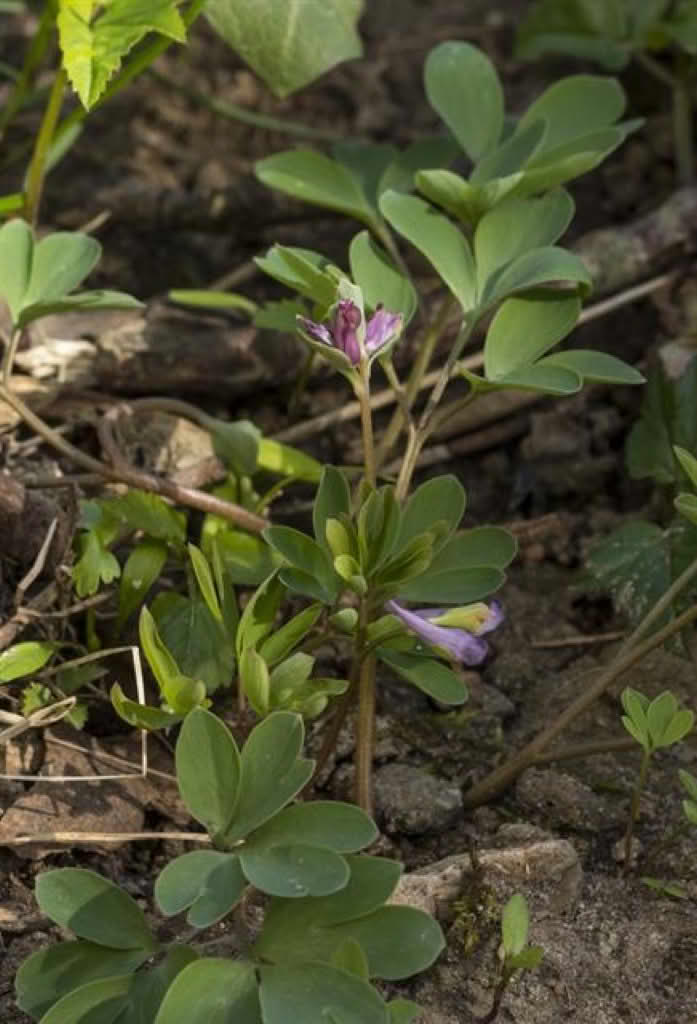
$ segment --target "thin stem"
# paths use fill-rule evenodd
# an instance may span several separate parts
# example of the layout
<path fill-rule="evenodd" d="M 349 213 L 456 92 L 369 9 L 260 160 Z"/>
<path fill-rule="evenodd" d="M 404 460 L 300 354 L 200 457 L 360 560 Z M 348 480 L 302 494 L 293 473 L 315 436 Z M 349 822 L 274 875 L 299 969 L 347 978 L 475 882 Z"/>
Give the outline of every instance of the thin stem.
<path fill-rule="evenodd" d="M 634 827 L 639 815 L 641 795 L 645 786 L 651 757 L 651 753 L 644 749 L 638 779 L 632 795 L 630 810 L 624 842 L 624 863 L 623 874 L 628 874 L 631 868 L 632 854 L 632 842 Z"/>
<path fill-rule="evenodd" d="M 467 808 L 476 807 L 491 800 L 505 790 L 521 773 L 535 762 L 537 758 L 562 731 L 593 704 L 617 678 L 640 661 L 651 651 L 660 646 L 668 639 L 697 619 L 697 604 L 692 606 L 642 643 L 637 643 L 623 654 L 627 645 L 623 647 L 614 660 L 595 682 L 574 701 L 555 720 L 520 751 L 514 755 L 465 793 L 464 804 Z M 645 623 L 641 623 L 633 636 L 639 633 Z M 690 568 L 697 573 L 697 561 Z M 653 615 L 654 608 L 647 618 Z"/>
<path fill-rule="evenodd" d="M 695 159 L 693 129 L 693 107 L 691 93 L 691 85 L 687 71 L 684 70 L 679 55 L 676 60 L 676 78 L 672 96 L 672 116 L 676 166 L 679 183 L 684 186 L 691 185 L 695 177 Z"/>
<path fill-rule="evenodd" d="M 9 388 L 14 361 L 21 335 L 21 329 L 15 328 L 11 335 L 9 340 L 6 345 L 2 366 L 2 382 L 5 387 Z"/>
<path fill-rule="evenodd" d="M 44 115 L 37 135 L 31 160 L 27 175 L 24 215 L 27 221 L 33 224 L 37 223 L 40 201 L 43 190 L 50 151 L 56 132 L 56 128 L 62 105 L 67 78 L 64 68 L 59 68 L 55 74 Z"/>
<path fill-rule="evenodd" d="M 676 84 L 676 79 L 674 75 L 658 61 L 647 53 L 642 51 L 635 52 L 635 58 L 639 64 L 655 78 L 672 90 Z"/>
<path fill-rule="evenodd" d="M 454 301 L 449 294 L 442 304 L 436 317 L 427 332 L 422 343 L 419 347 L 405 388 L 407 400 L 407 408 L 411 408 L 421 388 L 435 349 L 445 329 Z M 376 451 L 376 465 L 379 470 L 390 453 L 399 435 L 404 423 L 408 421 L 402 408 L 398 407 L 394 412 Z"/>
<path fill-rule="evenodd" d="M 313 365 L 315 361 L 315 353 L 313 349 L 309 349 L 308 353 L 297 378 L 291 395 L 288 404 L 288 412 L 290 416 L 294 416 L 298 409 L 302 398 L 306 391 Z"/>
<path fill-rule="evenodd" d="M 16 80 L 12 92 L 0 113 L 0 142 L 17 111 L 22 107 L 29 92 L 34 75 L 45 55 L 52 37 L 55 21 L 56 10 L 54 2 L 49 2 L 44 5 L 38 26 L 25 57 L 21 71 Z"/>
<path fill-rule="evenodd" d="M 373 803 L 372 782 L 372 770 L 374 751 L 375 717 L 375 685 L 376 663 L 375 655 L 370 654 L 363 657 L 360 670 L 358 690 L 358 713 L 356 729 L 355 796 L 355 803 L 368 814 L 372 816 Z"/>
<path fill-rule="evenodd" d="M 415 432 L 415 426 L 411 413 L 409 396 L 407 390 L 401 382 L 390 356 L 381 363 L 381 365 L 390 385 L 393 391 L 399 409 L 401 413 L 402 420 L 407 426 L 408 438 Z M 378 460 L 378 455 L 376 451 L 376 464 Z"/>
<path fill-rule="evenodd" d="M 254 126 L 258 128 L 289 135 L 327 141 L 335 141 L 344 137 L 341 132 L 316 128 L 291 119 L 261 114 L 244 107 L 211 96 L 178 82 L 155 68 L 149 67 L 149 74 L 172 90 L 177 92 L 216 114 L 225 118 Z"/>
<path fill-rule="evenodd" d="M 168 36 L 158 35 L 155 40 L 137 52 L 111 81 L 97 101 L 88 111 L 81 106 L 77 108 L 61 122 L 55 137 L 59 139 L 77 124 L 81 123 L 91 112 L 105 103 L 129 84 L 135 78 L 150 66 L 154 60 L 169 48 L 175 40 Z M 187 31 L 205 7 L 206 0 L 193 0 L 181 16 Z"/>
<path fill-rule="evenodd" d="M 364 475 L 367 482 L 370 486 L 374 487 L 376 483 L 376 472 L 374 439 L 370 398 L 370 367 L 364 359 L 359 366 L 360 378 L 355 385 L 355 393 L 360 404 L 364 465 Z"/>

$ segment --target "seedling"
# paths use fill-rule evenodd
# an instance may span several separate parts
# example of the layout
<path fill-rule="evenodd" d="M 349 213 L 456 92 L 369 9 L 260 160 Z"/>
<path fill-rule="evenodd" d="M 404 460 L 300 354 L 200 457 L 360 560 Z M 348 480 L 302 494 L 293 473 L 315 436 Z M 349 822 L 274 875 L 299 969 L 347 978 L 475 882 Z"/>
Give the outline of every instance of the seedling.
<path fill-rule="evenodd" d="M 529 917 L 527 902 L 522 893 L 515 893 L 504 907 L 501 924 L 501 944 L 499 950 L 500 974 L 495 991 L 492 1008 L 486 1016 L 481 1018 L 482 1024 L 491 1024 L 498 1016 L 503 998 L 507 988 L 515 974 L 520 970 L 532 970 L 539 966 L 544 956 L 542 947 L 528 945 Z"/>
<path fill-rule="evenodd" d="M 669 690 L 650 701 L 645 695 L 627 687 L 623 692 L 621 698 L 625 714 L 621 717 L 624 727 L 642 748 L 642 758 L 637 781 L 633 790 L 624 846 L 624 870 L 627 874 L 631 867 L 632 855 L 632 838 L 634 827 L 639 815 L 641 795 L 645 786 L 652 756 L 658 749 L 667 748 L 681 741 L 692 729 L 694 722 L 694 713 L 690 710 L 679 708 L 677 700 Z"/>

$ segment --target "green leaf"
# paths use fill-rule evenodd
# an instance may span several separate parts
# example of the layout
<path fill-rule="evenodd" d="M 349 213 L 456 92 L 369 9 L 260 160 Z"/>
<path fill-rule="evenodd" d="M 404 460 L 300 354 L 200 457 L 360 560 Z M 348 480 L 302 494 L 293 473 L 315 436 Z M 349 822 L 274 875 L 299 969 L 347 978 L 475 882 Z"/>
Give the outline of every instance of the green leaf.
<path fill-rule="evenodd" d="M 261 584 L 278 566 L 280 560 L 260 536 L 220 525 L 220 521 L 214 522 L 215 517 L 206 517 L 202 533 L 203 550 L 209 551 L 209 538 L 214 537 L 220 551 L 220 556 L 224 564 L 226 574 L 231 583 L 253 586 Z"/>
<path fill-rule="evenodd" d="M 447 525 L 438 541 L 438 547 L 442 547 L 460 523 L 465 510 L 466 496 L 464 489 L 458 479 L 452 475 L 445 475 L 430 479 L 419 486 L 411 495 L 402 514 L 397 549 L 401 549 L 414 538 L 430 530 L 435 523 L 441 522 Z"/>
<path fill-rule="evenodd" d="M 341 853 L 353 853 L 372 843 L 378 834 L 374 822 L 359 808 L 351 804 L 335 801 L 313 801 L 309 803 L 297 803 L 285 808 L 259 828 L 248 839 L 247 848 L 269 848 L 275 845 L 285 845 L 302 842 L 315 846 L 328 848 Z"/>
<path fill-rule="evenodd" d="M 25 205 L 25 198 L 22 192 L 17 193 L 11 193 L 0 196 L 0 218 L 7 218 L 11 217 L 15 214 L 21 215 Z"/>
<path fill-rule="evenodd" d="M 337 211 L 364 223 L 373 229 L 379 221 L 378 213 L 369 202 L 359 180 L 347 167 L 319 152 L 309 149 L 297 149 L 275 154 L 255 163 L 255 174 L 263 184 L 309 203 Z"/>
<path fill-rule="evenodd" d="M 335 467 L 328 465 L 324 467 L 313 505 L 313 526 L 316 541 L 328 552 L 330 551 L 326 538 L 326 524 L 328 519 L 334 519 L 341 520 L 342 516 L 350 516 L 350 491 L 345 475 Z"/>
<path fill-rule="evenodd" d="M 153 1024 L 234 1024 L 262 1024 L 254 965 L 225 958 L 201 958 L 183 969 L 177 976 L 167 992 Z"/>
<path fill-rule="evenodd" d="M 444 939 L 438 923 L 422 911 L 403 906 L 383 906 L 399 876 L 399 865 L 381 858 L 347 855 L 347 860 L 351 868 L 351 878 L 344 889 L 325 897 L 293 900 L 272 900 L 266 915 L 264 931 L 255 946 L 257 954 L 278 964 L 296 964 L 303 970 L 308 960 L 331 961 L 335 951 L 350 937 L 361 945 L 368 961 L 370 975 L 392 980 L 408 977 L 430 966 L 444 947 Z"/>
<path fill-rule="evenodd" d="M 492 381 L 505 378 L 508 374 L 532 364 L 554 346 L 572 330 L 580 314 L 581 303 L 577 296 L 559 295 L 549 292 L 539 292 L 506 299 L 498 309 L 488 330 L 484 351 L 484 369 L 486 378 Z"/>
<path fill-rule="evenodd" d="M 284 898 L 321 897 L 343 888 L 348 880 L 349 869 L 343 857 L 331 850 L 299 842 L 259 849 L 245 845 L 240 852 L 240 860 L 244 873 L 251 884 L 261 891 L 270 895 Z"/>
<path fill-rule="evenodd" d="M 314 763 L 300 756 L 304 738 L 304 727 L 300 716 L 287 712 L 274 712 L 254 728 L 243 748 L 240 761 L 239 798 L 233 816 L 225 829 L 226 842 L 232 842 L 247 835 L 270 819 L 297 795 L 311 777 Z"/>
<path fill-rule="evenodd" d="M 526 900 L 522 893 L 517 892 L 509 899 L 504 908 L 501 921 L 503 946 L 507 957 L 516 956 L 522 952 L 527 943 L 529 924 L 529 914 Z"/>
<path fill-rule="evenodd" d="M 668 747 L 679 742 L 687 736 L 693 729 L 695 717 L 691 710 L 683 709 L 676 712 L 672 719 L 666 726 L 660 740 L 655 745 L 661 747 Z"/>
<path fill-rule="evenodd" d="M 263 582 L 249 599 L 241 615 L 236 638 L 236 646 L 237 658 L 241 659 L 242 654 L 246 647 L 256 648 L 260 643 L 272 630 L 279 607 L 284 594 L 284 587 L 274 573 Z"/>
<path fill-rule="evenodd" d="M 142 607 L 139 619 L 139 641 L 148 663 L 162 693 L 170 680 L 181 673 L 175 660 L 160 636 L 153 616 L 147 608 Z"/>
<path fill-rule="evenodd" d="M 134 977 L 128 1000 L 128 1008 L 124 1017 L 118 1019 L 117 1024 L 152 1024 L 167 991 L 178 974 L 188 965 L 198 959 L 198 953 L 190 946 L 176 945 L 170 947 L 166 955 L 157 966 L 140 972 Z"/>
<path fill-rule="evenodd" d="M 673 446 L 677 445 L 690 452 L 697 451 L 697 419 L 694 415 L 694 409 L 697 404 L 697 358 L 693 357 L 677 379 L 667 377 L 660 362 L 655 365 L 649 374 L 639 421 L 634 424 L 627 443 L 626 458 L 628 470 L 632 477 L 638 479 L 651 475 L 658 483 L 674 483 L 680 478 L 679 468 L 674 455 Z"/>
<path fill-rule="evenodd" d="M 692 485 L 697 489 L 697 460 L 692 454 L 682 447 L 675 445 L 673 451 L 681 466 L 688 477 Z"/>
<path fill-rule="evenodd" d="M 243 793 L 241 758 L 236 744 L 230 732 L 221 720 L 206 710 L 196 708 L 184 720 L 176 745 L 176 771 L 178 784 L 182 798 L 193 817 L 203 825 L 212 835 L 223 833 L 236 812 L 241 788 Z"/>
<path fill-rule="evenodd" d="M 506 138 L 502 143 L 476 163 L 469 180 L 469 184 L 481 184 L 507 178 L 520 173 L 526 163 L 537 151 L 546 133 L 546 123 L 540 120 L 531 124 L 526 128 Z"/>
<path fill-rule="evenodd" d="M 287 657 L 290 653 L 307 635 L 316 623 L 322 611 L 322 606 L 319 602 L 309 606 L 292 618 L 270 636 L 260 645 L 259 652 L 270 667 Z"/>
<path fill-rule="evenodd" d="M 374 576 L 394 551 L 400 530 L 401 516 L 400 509 L 392 487 L 387 486 L 371 493 L 363 504 L 358 515 L 357 531 L 360 553 L 360 569 L 365 577 Z"/>
<path fill-rule="evenodd" d="M 101 254 L 101 246 L 93 237 L 76 232 L 58 232 L 47 236 L 34 245 L 30 280 L 22 301 L 23 310 L 37 303 L 45 303 L 62 299 L 82 282 L 99 261 Z"/>
<path fill-rule="evenodd" d="M 146 540 L 136 545 L 132 550 L 123 568 L 119 590 L 119 608 L 116 628 L 119 632 L 130 616 L 142 603 L 151 587 L 159 577 L 167 559 L 167 547 L 163 542 Z"/>
<path fill-rule="evenodd" d="M 385 251 L 378 246 L 367 231 L 363 231 L 354 237 L 349 248 L 349 258 L 352 278 L 362 290 L 366 306 L 374 311 L 379 304 L 391 312 L 397 312 L 403 314 L 405 326 L 409 323 L 418 306 L 418 298 L 413 285 L 395 266 Z"/>
<path fill-rule="evenodd" d="M 598 582 L 611 593 L 616 609 L 628 616 L 630 623 L 638 623 L 665 592 L 673 579 L 670 555 L 670 538 L 667 532 L 648 522 L 637 521 L 626 524 L 614 531 L 603 541 L 591 550 L 587 559 L 587 566 Z M 661 628 L 672 615 L 669 611 L 654 628 Z"/>
<path fill-rule="evenodd" d="M 409 1000 L 399 998 L 392 1000 L 387 1004 L 390 1024 L 412 1024 L 422 1013 L 422 1007 L 415 1003 Z"/>
<path fill-rule="evenodd" d="M 522 969 L 527 970 L 534 969 L 539 966 L 544 957 L 544 951 L 542 947 L 538 946 L 528 946 L 522 950 L 519 954 L 507 958 L 507 965 L 509 969 L 516 970 Z"/>
<path fill-rule="evenodd" d="M 538 163 L 546 154 L 560 146 L 613 125 L 625 110 L 626 100 L 621 84 L 615 78 L 583 74 L 562 78 L 546 89 L 528 108 L 518 123 L 516 131 L 520 132 L 536 121 L 543 120 L 548 124 L 543 144 L 534 157 Z"/>
<path fill-rule="evenodd" d="M 305 1024 L 325 1024 L 329 1021 L 345 1024 L 389 1024 L 385 1004 L 374 988 L 356 976 L 330 966 L 311 963 L 296 967 L 261 967 L 260 998 L 264 1024 L 286 1024 L 290 1021 L 301 1021 Z"/>
<path fill-rule="evenodd" d="M 80 538 L 81 554 L 72 569 L 72 577 L 76 592 L 79 598 L 95 595 L 101 583 L 108 584 L 121 575 L 121 568 L 116 558 L 104 545 L 95 531 L 90 530 Z"/>
<path fill-rule="evenodd" d="M 328 262 L 322 255 L 310 250 L 299 248 L 273 245 L 264 256 L 255 258 L 255 262 L 263 272 L 324 308 L 331 306 L 336 299 L 337 281 L 328 271 Z"/>
<path fill-rule="evenodd" d="M 504 115 L 504 102 L 503 91 L 495 68 L 487 56 L 469 43 L 449 41 L 436 46 L 429 54 L 424 65 L 424 82 L 429 102 L 446 124 L 472 161 L 476 161 L 495 146 L 502 132 Z"/>
<path fill-rule="evenodd" d="M 204 601 L 198 597 L 191 599 L 181 594 L 169 592 L 159 594 L 152 606 L 152 612 L 157 622 L 162 640 L 177 663 L 181 674 L 204 682 L 207 694 L 213 694 L 220 686 L 229 686 L 234 676 L 235 657 L 233 642 L 221 624 L 215 619 Z"/>
<path fill-rule="evenodd" d="M 80 0 L 60 0 L 57 23 L 64 67 L 85 108 L 90 109 L 99 99 L 111 77 L 119 68 L 124 58 L 149 32 L 154 31 L 180 42 L 185 42 L 185 27 L 174 0 L 111 0 L 108 6 L 90 20 L 93 5 Z"/>
<path fill-rule="evenodd" d="M 582 293 L 587 294 L 592 286 L 591 278 L 581 259 L 576 254 L 555 246 L 546 246 L 542 248 L 531 249 L 519 256 L 502 269 L 489 277 L 480 295 L 480 305 L 489 306 L 515 292 L 526 290 L 554 282 L 578 284 Z"/>
<path fill-rule="evenodd" d="M 338 594 L 339 586 L 335 572 L 324 548 L 320 547 L 318 543 L 300 531 L 286 526 L 270 526 L 262 534 L 269 544 L 294 568 L 299 569 L 317 581 L 320 589 L 316 596 L 327 603 L 333 602 Z"/>
<path fill-rule="evenodd" d="M 285 298 L 285 299 L 265 301 L 260 306 L 254 316 L 252 322 L 255 327 L 284 333 L 293 334 L 296 329 L 298 316 L 307 316 L 308 310 L 301 298 Z"/>
<path fill-rule="evenodd" d="M 645 379 L 641 373 L 623 361 L 609 354 L 593 350 L 570 350 L 554 354 L 543 361 L 544 366 L 558 366 L 572 371 L 586 380 L 598 382 L 628 385 L 636 385 L 645 383 Z"/>
<path fill-rule="evenodd" d="M 283 98 L 305 86 L 337 64 L 361 56 L 362 48 L 356 25 L 362 9 L 361 0 L 308 0 L 304 2 L 280 0 L 209 0 L 205 9 L 206 16 L 228 45 L 244 59 L 278 97 Z"/>
<path fill-rule="evenodd" d="M 421 654 L 393 650 L 382 647 L 376 651 L 380 660 L 394 670 L 399 676 L 439 702 L 450 705 L 464 704 L 468 697 L 468 690 L 462 678 L 436 658 Z"/>
<path fill-rule="evenodd" d="M 55 647 L 52 643 L 31 641 L 15 644 L 0 654 L 0 683 L 7 683 L 24 676 L 33 674 L 42 668 L 55 652 Z"/>
<path fill-rule="evenodd" d="M 128 1002 L 127 998 L 134 981 L 134 975 L 128 974 L 121 976 L 111 977 L 93 981 L 64 996 L 41 1018 L 41 1024 L 115 1024 Z"/>
<path fill-rule="evenodd" d="M 270 712 L 270 683 L 268 666 L 265 660 L 255 649 L 248 647 L 244 651 L 240 660 L 239 670 L 241 686 L 253 710 L 262 718 Z"/>
<path fill-rule="evenodd" d="M 91 312 L 98 310 L 129 310 L 142 309 L 144 304 L 130 295 L 121 292 L 110 290 L 95 290 L 87 292 L 78 293 L 50 300 L 34 302 L 24 308 L 20 317 L 19 325 L 24 327 L 33 321 L 49 315 L 66 313 Z"/>
<path fill-rule="evenodd" d="M 504 581 L 504 574 L 497 568 L 480 567 L 463 570 L 446 571 L 435 573 L 427 572 L 398 588 L 400 600 L 429 603 L 466 604 L 480 600 L 498 589 Z"/>
<path fill-rule="evenodd" d="M 678 769 L 678 775 L 681 783 L 692 800 L 697 802 L 697 777 L 682 769 Z"/>
<path fill-rule="evenodd" d="M 480 599 L 498 588 L 504 580 L 503 571 L 517 553 L 515 540 L 508 531 L 498 527 L 479 527 L 454 536 L 440 550 L 425 573 L 400 588 L 400 597 L 410 601 L 421 601 L 438 604 L 442 603 L 466 604 Z"/>
<path fill-rule="evenodd" d="M 369 981 L 369 968 L 367 960 L 361 947 L 354 939 L 349 937 L 336 949 L 332 957 L 331 966 L 344 971 L 357 977 L 364 981 Z"/>
<path fill-rule="evenodd" d="M 474 263 L 468 241 L 459 229 L 422 199 L 390 190 L 384 193 L 380 200 L 380 209 L 390 224 L 425 256 L 466 311 L 472 309 L 475 303 L 476 287 Z"/>
<path fill-rule="evenodd" d="M 74 990 L 92 981 L 115 976 L 126 975 L 138 969 L 151 955 L 151 951 L 143 949 L 114 949 L 81 940 L 75 940 L 51 945 L 32 954 L 20 965 L 15 978 L 15 988 L 18 1007 L 36 1019 L 42 1018 L 54 1003 Z"/>
<path fill-rule="evenodd" d="M 222 612 L 212 572 L 207 559 L 199 548 L 189 542 L 187 548 L 199 589 L 209 611 L 215 620 L 222 624 L 223 619 Z"/>
<path fill-rule="evenodd" d="M 182 716 L 170 710 L 147 706 L 126 697 L 120 685 L 115 682 L 110 691 L 110 699 L 115 710 L 121 718 L 133 727 L 153 731 L 170 727 L 180 721 Z"/>
<path fill-rule="evenodd" d="M 38 876 L 36 884 L 36 899 L 41 910 L 57 924 L 71 931 L 80 938 L 114 949 L 132 950 L 139 949 L 154 951 L 157 945 L 140 907 L 127 893 L 105 878 L 87 869 L 62 868 L 44 872 Z"/>
<path fill-rule="evenodd" d="M 13 324 L 17 325 L 22 311 L 24 297 L 28 289 L 31 275 L 34 245 L 32 230 L 23 219 L 11 219 L 0 227 L 0 292 L 9 307 Z"/>
<path fill-rule="evenodd" d="M 205 423 L 211 437 L 215 453 L 225 466 L 240 476 L 252 476 L 258 468 L 258 458 L 260 430 L 249 420 L 229 421 L 206 417 Z"/>
<path fill-rule="evenodd" d="M 384 190 L 383 181 L 385 171 L 400 156 L 396 146 L 389 143 L 373 143 L 349 138 L 335 142 L 332 146 L 332 156 L 341 164 L 348 169 L 360 185 L 372 208 L 376 208 L 380 192 Z"/>
<path fill-rule="evenodd" d="M 258 468 L 281 476 L 313 483 L 318 483 L 322 472 L 322 464 L 312 457 L 299 449 L 281 443 L 272 439 L 263 437 L 259 439 L 258 454 Z"/>
<path fill-rule="evenodd" d="M 186 539 L 186 515 L 182 510 L 174 508 L 157 495 L 130 489 L 126 494 L 110 500 L 107 505 L 107 512 L 125 524 L 129 529 L 142 531 L 152 538 L 161 540 L 176 547 L 182 547 Z"/>
<path fill-rule="evenodd" d="M 167 864 L 156 880 L 154 894 L 158 907 L 165 916 L 170 917 L 178 914 L 188 908 L 187 923 L 198 928 L 208 927 L 223 918 L 238 902 L 247 884 L 236 855 L 210 850 L 196 850 L 181 855 Z"/>
<path fill-rule="evenodd" d="M 504 200 L 482 218 L 477 227 L 474 238 L 474 253 L 476 265 L 478 294 L 483 295 L 488 281 L 496 271 L 532 250 L 552 246 L 565 232 L 573 216 L 574 204 L 568 193 L 562 189 L 557 189 L 538 199 L 512 197 Z"/>
<path fill-rule="evenodd" d="M 459 146 L 448 132 L 439 135 L 422 137 L 417 139 L 396 155 L 393 161 L 386 169 L 379 183 L 378 194 L 389 189 L 406 192 L 414 191 L 416 173 L 425 168 L 444 168 L 449 166 L 461 152 Z"/>

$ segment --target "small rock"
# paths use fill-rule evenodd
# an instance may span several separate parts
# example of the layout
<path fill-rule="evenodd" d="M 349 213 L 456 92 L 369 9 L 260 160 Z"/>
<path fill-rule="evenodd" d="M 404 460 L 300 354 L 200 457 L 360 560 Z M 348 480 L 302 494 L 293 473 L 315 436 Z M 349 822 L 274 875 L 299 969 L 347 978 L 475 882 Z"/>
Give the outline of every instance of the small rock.
<path fill-rule="evenodd" d="M 419 834 L 442 831 L 451 826 L 461 816 L 463 809 L 462 795 L 458 787 L 415 766 L 401 763 L 390 763 L 379 768 L 374 775 L 374 792 L 377 816 L 383 823 L 385 830 L 389 833 Z"/>

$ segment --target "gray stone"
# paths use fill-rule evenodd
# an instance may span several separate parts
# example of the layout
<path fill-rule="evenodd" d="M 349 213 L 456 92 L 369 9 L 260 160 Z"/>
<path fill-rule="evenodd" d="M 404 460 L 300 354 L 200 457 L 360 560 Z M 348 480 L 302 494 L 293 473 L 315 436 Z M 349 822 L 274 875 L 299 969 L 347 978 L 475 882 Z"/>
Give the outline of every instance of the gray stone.
<path fill-rule="evenodd" d="M 618 810 L 578 779 L 571 775 L 549 769 L 538 769 L 532 768 L 523 773 L 516 785 L 516 795 L 520 803 L 529 810 L 541 813 L 544 817 L 544 824 L 549 827 L 564 826 L 587 829 L 601 829 L 617 823 Z"/>
<path fill-rule="evenodd" d="M 391 763 L 378 768 L 374 777 L 374 793 L 377 818 L 388 833 L 420 834 L 441 831 L 451 826 L 461 816 L 463 808 L 462 795 L 458 787 L 447 781 L 437 777 L 418 767 L 400 763 Z"/>

